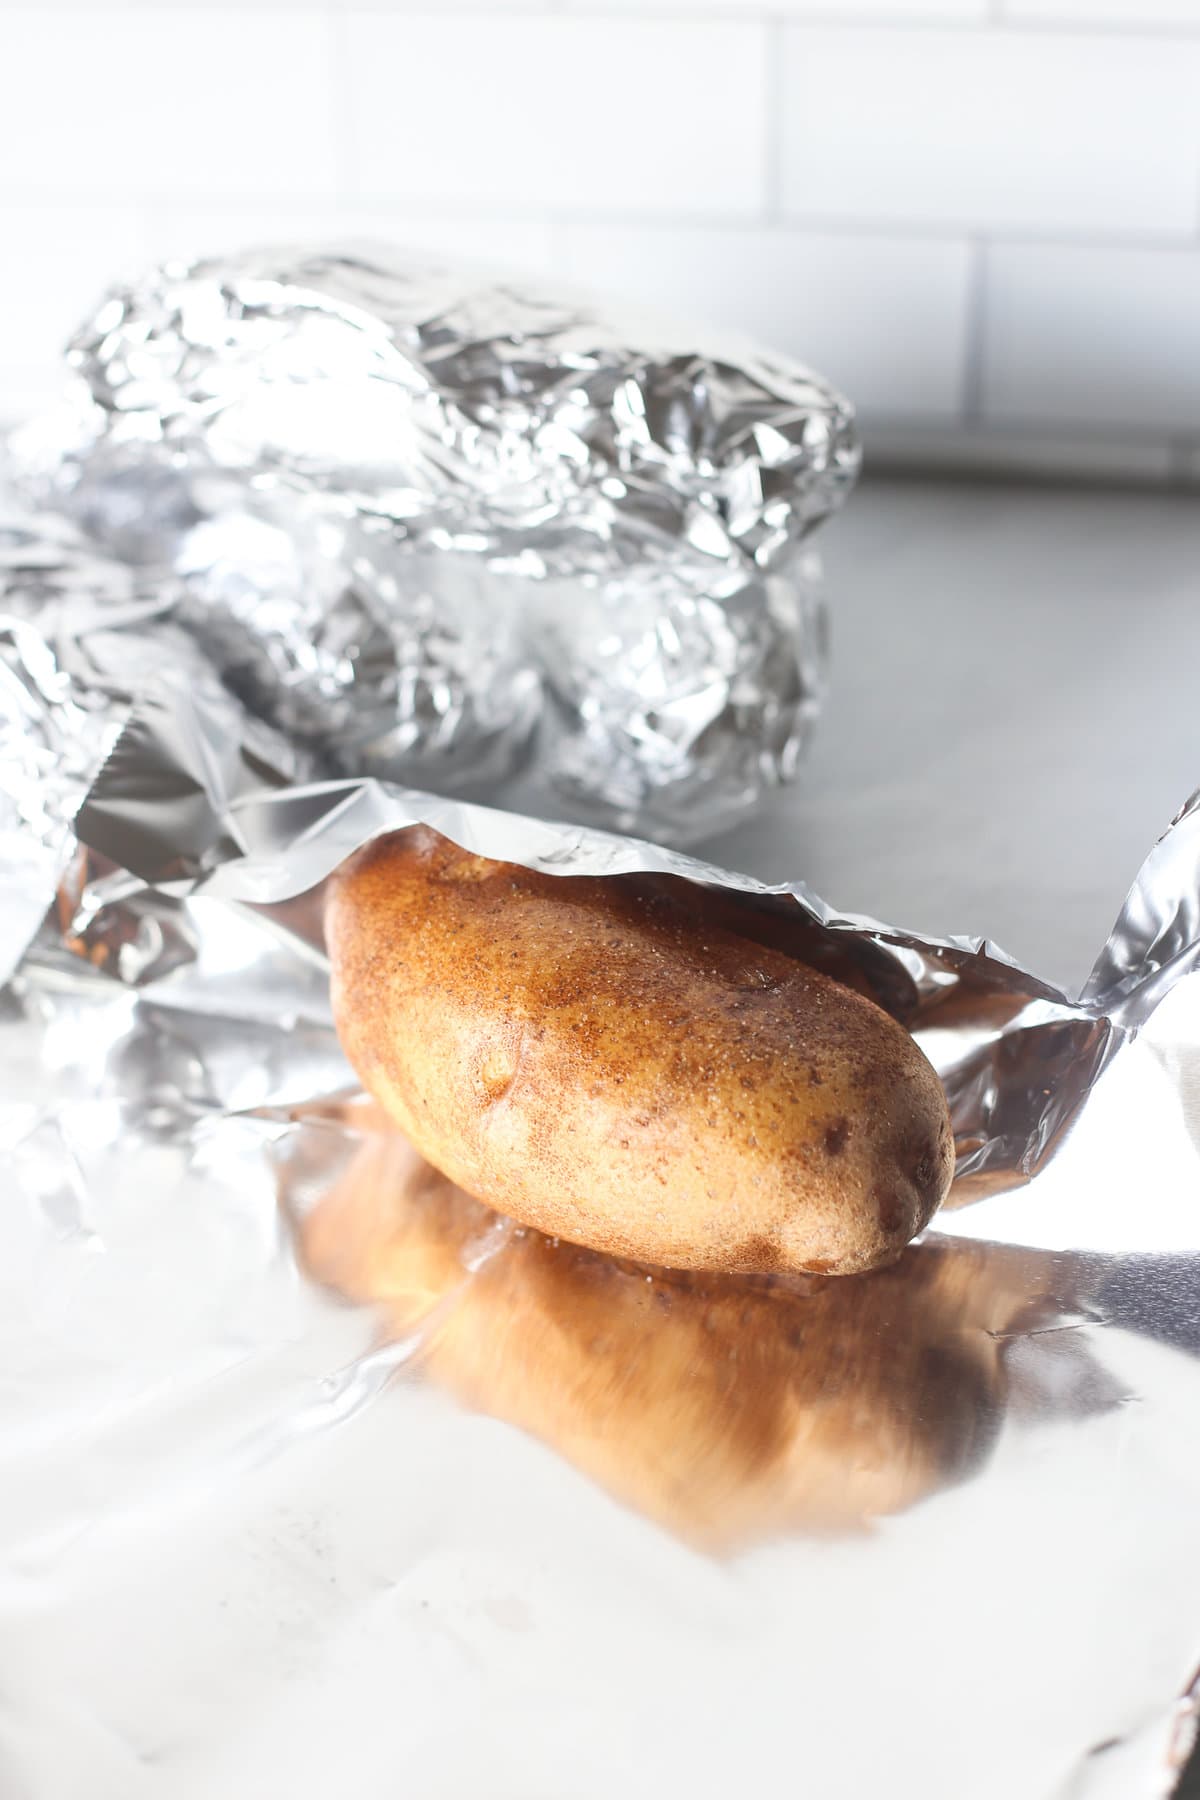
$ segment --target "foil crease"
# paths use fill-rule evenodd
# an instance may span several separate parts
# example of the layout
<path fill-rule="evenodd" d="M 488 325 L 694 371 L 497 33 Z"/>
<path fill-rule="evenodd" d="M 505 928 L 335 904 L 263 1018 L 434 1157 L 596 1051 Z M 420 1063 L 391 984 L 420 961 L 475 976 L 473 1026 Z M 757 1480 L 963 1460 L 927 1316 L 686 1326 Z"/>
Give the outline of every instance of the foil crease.
<path fill-rule="evenodd" d="M 536 294 L 518 281 L 414 264 L 377 248 L 321 253 L 275 249 L 159 270 L 108 297 L 70 346 L 75 385 L 58 411 L 21 434 L 18 454 L 30 492 L 65 509 L 114 554 L 171 571 L 182 582 L 182 616 L 242 698 L 322 758 L 329 773 L 377 774 L 480 796 L 523 762 L 544 709 L 537 767 L 577 813 L 679 840 L 708 834 L 742 815 L 768 787 L 791 778 L 824 689 L 824 631 L 818 565 L 804 541 L 851 489 L 860 459 L 850 405 L 816 374 L 784 359 L 653 320 L 607 316 L 579 296 Z"/>
<path fill-rule="evenodd" d="M 241 787 L 291 780 L 307 768 L 302 756 L 269 727 L 253 716 L 225 689 L 196 643 L 174 619 L 171 588 L 98 549 L 65 519 L 50 514 L 31 515 L 0 494 L 0 981 L 8 978 L 51 903 L 78 856 L 72 823 L 96 775 L 130 721 L 135 699 L 180 719 L 196 719 L 199 736 L 188 759 L 188 780 L 226 800 Z M 118 866 L 128 867 L 128 845 Z"/>
<path fill-rule="evenodd" d="M 838 910 L 799 882 L 774 888 L 662 846 L 361 778 L 310 780 L 279 741 L 251 749 L 246 716 L 171 617 L 147 616 L 138 577 L 98 566 L 76 537 L 27 525 L 15 551 L 5 666 L 20 698 L 5 776 L 19 802 L 0 891 L 6 907 L 30 880 L 42 922 L 0 999 L 0 1611 L 22 1655 L 5 1663 L 0 1770 L 4 1790 L 45 1800 L 206 1800 L 213 1792 L 449 1796 L 726 1794 L 778 1786 L 782 1770 L 834 1800 L 888 1787 L 930 1800 L 1161 1794 L 1178 1770 L 1195 1719 L 1200 1293 L 1198 1086 L 1200 802 L 1191 800 L 1149 853 L 1080 996 L 1065 995 L 980 938 L 934 938 Z M 513 1226 L 425 1165 L 357 1092 L 330 1025 L 322 887 L 342 858 L 376 833 L 421 821 L 474 850 L 554 873 L 684 885 L 709 912 L 866 990 L 913 1031 L 947 1083 L 960 1158 L 952 1204 L 889 1271 L 843 1280 L 709 1277 L 620 1263 Z M 60 760 L 64 780 L 47 835 L 33 792 Z"/>

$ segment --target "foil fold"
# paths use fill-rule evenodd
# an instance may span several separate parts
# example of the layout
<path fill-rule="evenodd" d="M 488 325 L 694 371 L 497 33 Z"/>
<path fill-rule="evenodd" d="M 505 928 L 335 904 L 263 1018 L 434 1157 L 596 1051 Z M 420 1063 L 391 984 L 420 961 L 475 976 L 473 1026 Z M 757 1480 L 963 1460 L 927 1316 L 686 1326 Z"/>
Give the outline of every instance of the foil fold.
<path fill-rule="evenodd" d="M 302 755 L 266 724 L 248 713 L 225 688 L 192 638 L 175 620 L 170 588 L 100 551 L 64 518 L 28 513 L 0 494 L 0 927 L 0 982 L 11 974 L 69 869 L 78 850 L 73 824 L 97 774 L 131 722 L 135 699 L 194 735 L 184 755 L 188 781 L 222 808 L 239 788 L 292 780 L 307 767 Z M 128 872 L 138 861 L 128 821 L 111 867 Z M 195 802 L 177 812 L 179 873 L 198 867 L 185 846 L 184 810 L 195 811 Z"/>

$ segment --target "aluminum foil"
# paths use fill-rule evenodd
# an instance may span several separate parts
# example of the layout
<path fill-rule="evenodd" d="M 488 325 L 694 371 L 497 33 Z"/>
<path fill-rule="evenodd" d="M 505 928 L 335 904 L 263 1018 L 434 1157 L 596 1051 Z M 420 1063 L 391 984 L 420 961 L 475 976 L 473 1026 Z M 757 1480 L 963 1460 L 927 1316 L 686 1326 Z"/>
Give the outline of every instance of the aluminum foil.
<path fill-rule="evenodd" d="M 64 508 L 112 552 L 179 577 L 184 618 L 235 690 L 260 714 L 323 757 L 330 772 L 381 774 L 453 791 L 488 792 L 527 755 L 542 710 L 538 770 L 575 812 L 682 841 L 729 824 L 793 771 L 824 688 L 824 627 L 818 563 L 803 541 L 852 487 L 859 456 L 850 407 L 821 377 L 785 359 L 654 320 L 608 316 L 580 296 L 536 294 L 518 281 L 414 264 L 376 247 L 327 253 L 272 249 L 159 270 L 111 295 L 76 336 L 68 356 L 76 379 L 61 408 L 23 433 L 19 453 L 29 491 Z"/>
<path fill-rule="evenodd" d="M 1194 1730 L 1200 1625 L 1195 1523 L 1200 1497 L 1200 1146 L 1195 1125 L 1200 1079 L 1200 804 L 1190 803 L 1148 857 L 1080 999 L 1070 999 L 978 939 L 933 939 L 837 912 L 799 883 L 777 889 L 645 843 L 365 781 L 230 780 L 230 716 L 183 685 L 105 700 L 85 664 L 39 686 L 44 633 L 0 639 L 35 744 L 66 705 L 92 705 L 116 740 L 72 817 L 70 873 L 0 1003 L 0 1461 L 0 1791 L 38 1800 L 207 1800 L 212 1793 L 576 1799 L 789 1790 L 851 1800 L 878 1787 L 935 1800 L 1164 1794 Z M 321 885 L 343 856 L 376 832 L 421 820 L 479 851 L 561 874 L 690 884 L 742 929 L 863 986 L 912 1028 L 947 1082 L 960 1154 L 954 1203 L 890 1271 L 841 1280 L 685 1276 L 608 1260 L 510 1225 L 425 1166 L 356 1093 L 329 1022 Z M 38 815 L 31 806 L 10 839 L 42 870 Z"/>
<path fill-rule="evenodd" d="M 0 487 L 0 983 L 10 975 L 52 900 L 75 896 L 81 859 L 71 824 L 98 770 L 113 752 L 137 697 L 145 710 L 173 716 L 188 735 L 188 780 L 198 782 L 215 810 L 243 789 L 283 783 L 310 771 L 304 754 L 246 710 L 225 687 L 191 636 L 175 621 L 173 588 L 97 551 L 67 520 L 51 514 L 29 515 Z M 126 978 L 157 961 L 159 933 L 143 935 L 121 947 Z M 180 877 L 200 869 L 215 846 L 181 830 L 176 844 Z M 136 823 L 128 820 L 111 871 L 115 891 L 123 889 Z"/>

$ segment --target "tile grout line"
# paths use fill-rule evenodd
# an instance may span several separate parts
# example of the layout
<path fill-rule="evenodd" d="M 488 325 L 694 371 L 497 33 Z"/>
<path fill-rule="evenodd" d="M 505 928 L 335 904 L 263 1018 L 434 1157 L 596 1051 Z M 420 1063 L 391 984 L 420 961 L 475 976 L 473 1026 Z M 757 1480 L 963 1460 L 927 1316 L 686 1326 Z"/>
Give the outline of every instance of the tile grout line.
<path fill-rule="evenodd" d="M 327 73 L 331 114 L 330 122 L 334 145 L 334 201 L 341 206 L 358 197 L 354 194 L 355 161 L 350 102 L 351 90 L 350 72 L 349 13 L 340 0 L 327 0 L 326 11 L 329 33 L 329 63 Z"/>
<path fill-rule="evenodd" d="M 787 23 L 798 30 L 864 32 L 872 31 L 978 33 L 998 25 L 1009 31 L 1034 37 L 1057 34 L 1063 37 L 1194 41 L 1200 37 L 1200 24 L 1168 21 L 1015 17 L 1007 11 L 1007 0 L 988 0 L 988 9 L 982 16 L 963 19 L 919 12 L 903 19 L 884 12 L 848 16 L 831 3 L 825 10 L 788 16 Z M 674 24 L 684 29 L 695 24 L 718 23 L 760 24 L 778 18 L 768 1 L 751 9 L 739 7 L 734 1 L 694 12 L 662 6 L 636 7 L 597 0 L 511 0 L 501 9 L 479 0 L 450 0 L 443 6 L 424 0 L 404 10 L 406 18 L 441 21 L 468 18 L 558 18 L 634 23 Z M 352 7 L 344 0 L 326 0 L 336 10 L 386 14 L 396 12 L 395 0 L 355 0 Z M 280 0 L 249 0 L 238 12 L 276 19 L 286 17 L 288 9 Z M 150 12 L 161 0 L 120 0 L 112 12 Z M 67 0 L 60 7 L 52 2 L 44 8 L 47 14 L 72 10 Z M 308 11 L 323 10 L 310 4 Z"/>
<path fill-rule="evenodd" d="M 787 14 L 786 24 L 799 30 L 867 33 L 878 31 L 910 33 L 945 32 L 957 35 L 979 35 L 998 25 L 1008 32 L 1038 37 L 1052 35 L 1075 38 L 1195 41 L 1200 35 L 1200 24 L 1164 21 L 1015 17 L 1007 11 L 1007 0 L 987 0 L 988 9 L 982 16 L 961 19 L 925 13 L 901 19 L 887 13 L 848 15 L 831 6 L 827 11 Z M 499 9 L 473 0 L 438 6 L 425 2 L 407 9 L 407 17 L 438 20 L 471 17 L 499 18 L 556 16 L 579 20 L 676 25 L 683 29 L 699 24 L 743 24 L 749 27 L 779 18 L 769 2 L 747 9 L 731 3 L 694 12 L 666 7 L 607 4 L 602 0 L 572 4 L 572 0 L 517 0 Z M 356 11 L 386 13 L 395 11 L 395 0 L 356 0 Z M 278 0 L 265 0 L 246 9 L 269 15 L 280 10 Z M 154 4 L 154 0 L 125 0 L 125 9 L 138 10 Z"/>
<path fill-rule="evenodd" d="M 121 204 L 136 209 L 225 208 L 232 214 L 275 206 L 285 210 L 319 210 L 337 198 L 350 198 L 358 207 L 402 211 L 411 219 L 451 220 L 466 223 L 499 218 L 511 223 L 544 222 L 548 215 L 565 226 L 663 230 L 755 232 L 764 228 L 761 208 L 708 213 L 669 206 L 643 210 L 597 206 L 547 207 L 524 205 L 507 208 L 472 199 L 441 201 L 418 194 L 364 187 L 347 177 L 345 195 L 307 191 L 206 189 L 188 193 L 147 187 L 128 194 Z M 1121 228 L 1078 231 L 1068 226 L 996 225 L 960 220 L 948 222 L 784 211 L 773 223 L 775 228 L 797 236 L 844 238 L 854 243 L 885 239 L 929 245 L 965 244 L 985 234 L 988 246 L 1002 249 L 1196 256 L 1198 226 L 1170 233 Z M 104 207 L 106 196 L 101 188 L 45 188 L 35 184 L 7 185 L 0 179 L 0 204 L 35 210 L 92 211 Z"/>
<path fill-rule="evenodd" d="M 1026 34 L 1033 38 L 1057 35 L 1065 38 L 1130 39 L 1152 42 L 1167 40 L 1195 41 L 1200 34 L 1200 26 L 1182 22 L 1108 19 L 1043 18 L 1011 15 L 1007 9 L 1007 0 L 991 0 L 994 8 L 986 23 L 1000 26 L 1015 35 Z"/>
<path fill-rule="evenodd" d="M 783 61 L 785 40 L 783 20 L 776 15 L 765 20 L 763 52 L 765 59 L 764 86 L 764 203 L 766 224 L 773 226 L 780 222 L 783 196 L 782 165 L 782 138 L 784 87 Z"/>

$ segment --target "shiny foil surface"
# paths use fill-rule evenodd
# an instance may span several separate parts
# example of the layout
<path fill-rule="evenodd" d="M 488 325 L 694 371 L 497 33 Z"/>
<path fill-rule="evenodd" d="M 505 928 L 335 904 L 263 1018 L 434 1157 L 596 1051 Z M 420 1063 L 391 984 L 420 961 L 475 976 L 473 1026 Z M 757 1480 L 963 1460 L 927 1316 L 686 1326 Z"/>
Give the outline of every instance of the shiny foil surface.
<path fill-rule="evenodd" d="M 29 514 L 0 483 L 0 983 L 10 975 L 53 899 L 64 906 L 79 859 L 72 823 L 92 780 L 129 722 L 135 696 L 144 708 L 194 720 L 207 746 L 196 776 L 223 796 L 311 772 L 307 756 L 244 708 L 222 682 L 194 639 L 175 621 L 173 588 L 96 549 L 67 519 L 51 514 Z M 199 868 L 209 846 L 188 843 L 185 826 L 176 846 L 179 875 Z M 112 872 L 118 890 L 126 879 L 119 867 Z"/>
<path fill-rule="evenodd" d="M 1200 1066 L 1200 805 L 1191 802 L 1151 852 L 1077 1001 L 975 939 L 933 939 L 837 912 L 801 884 L 776 889 L 650 844 L 359 779 L 307 781 L 250 758 L 229 696 L 157 686 L 111 693 L 41 623 L 0 638 L 21 708 L 31 783 L 90 706 L 103 762 L 54 801 L 54 828 L 70 835 L 54 898 L 0 1001 L 1 1601 L 0 1791 L 43 1800 L 210 1800 L 213 1794 L 512 1800 L 784 1792 L 852 1800 L 876 1791 L 936 1800 L 1104 1800 L 1165 1793 L 1191 1739 L 1199 1652 L 1200 1150 L 1192 1125 Z M 705 1277 L 619 1263 L 506 1223 L 422 1162 L 357 1093 L 330 1026 L 321 885 L 345 855 L 375 833 L 421 820 L 477 851 L 553 872 L 700 883 L 745 931 L 864 987 L 913 1030 L 948 1086 L 960 1160 L 952 1204 L 890 1270 L 845 1279 Z M 4 898 L 47 875 L 41 817 L 28 801 L 7 835 Z"/>
<path fill-rule="evenodd" d="M 320 756 L 329 773 L 376 774 L 490 798 L 498 780 L 533 754 L 546 788 L 570 799 L 572 813 L 677 841 L 729 825 L 793 772 L 824 689 L 825 633 L 818 564 L 804 541 L 853 486 L 860 457 L 850 405 L 811 370 L 751 347 L 652 319 L 619 317 L 574 294 L 541 294 L 520 281 L 416 264 L 379 247 L 327 252 L 269 249 L 191 265 L 169 264 L 109 296 L 77 335 L 69 353 L 75 381 L 59 410 L 22 434 L 26 491 L 65 510 L 110 551 L 178 578 L 181 617 L 250 708 Z"/>

